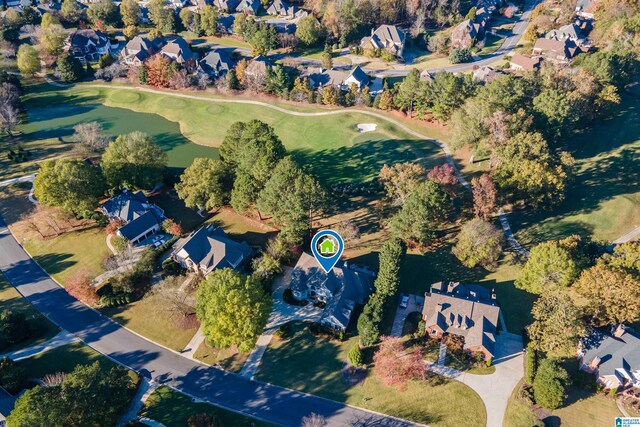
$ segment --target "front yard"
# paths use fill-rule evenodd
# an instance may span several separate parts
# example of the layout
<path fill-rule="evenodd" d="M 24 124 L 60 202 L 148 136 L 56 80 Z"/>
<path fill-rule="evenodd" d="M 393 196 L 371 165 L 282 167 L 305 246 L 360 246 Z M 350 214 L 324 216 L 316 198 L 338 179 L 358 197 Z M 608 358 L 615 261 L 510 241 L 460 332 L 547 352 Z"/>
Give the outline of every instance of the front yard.
<path fill-rule="evenodd" d="M 312 335 L 304 323 L 294 324 L 292 337 L 285 341 L 274 338 L 267 349 L 255 377 L 259 380 L 307 392 L 375 411 L 435 426 L 484 426 L 486 422 L 486 414 L 483 403 L 475 392 L 459 382 L 443 379 L 438 385 L 415 381 L 410 383 L 406 391 L 400 392 L 379 382 L 371 371 L 363 381 L 355 385 L 350 385 L 345 379 L 341 371 L 349 350 L 357 341 L 357 337 L 352 337 L 343 342 L 334 341 Z"/>

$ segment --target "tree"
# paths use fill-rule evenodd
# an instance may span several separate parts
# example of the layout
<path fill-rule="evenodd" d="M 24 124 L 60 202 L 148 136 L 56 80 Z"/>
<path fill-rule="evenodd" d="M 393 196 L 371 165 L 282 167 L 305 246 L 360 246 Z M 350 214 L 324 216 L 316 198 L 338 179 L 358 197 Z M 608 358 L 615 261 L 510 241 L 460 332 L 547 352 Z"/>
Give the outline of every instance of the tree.
<path fill-rule="evenodd" d="M 80 61 L 76 58 L 67 53 L 62 53 L 64 54 L 59 55 L 57 61 L 57 72 L 62 80 L 66 82 L 75 82 L 83 78 L 84 74 L 84 69 Z"/>
<path fill-rule="evenodd" d="M 312 46 L 318 43 L 325 35 L 325 30 L 315 17 L 311 14 L 310 14 L 299 20 L 296 29 L 296 35 L 301 42 L 308 46 Z"/>
<path fill-rule="evenodd" d="M 400 280 L 400 268 L 406 249 L 402 241 L 396 238 L 392 238 L 385 242 L 381 249 L 379 256 L 379 271 L 374 284 L 376 292 L 388 301 L 393 299 L 397 292 Z"/>
<path fill-rule="evenodd" d="M 612 268 L 601 263 L 594 266 L 582 272 L 577 282 L 573 285 L 573 289 L 586 300 L 586 312 L 605 324 L 614 324 L 634 322 L 640 318 L 640 280 L 623 270 Z"/>
<path fill-rule="evenodd" d="M 379 348 L 373 357 L 376 375 L 386 386 L 395 386 L 401 391 L 406 390 L 407 384 L 410 380 L 426 379 L 427 367 L 423 360 L 420 347 L 414 347 L 406 349 L 401 339 L 396 337 L 383 337 Z"/>
<path fill-rule="evenodd" d="M 42 15 L 41 26 L 43 28 L 48 28 L 54 25 L 61 25 L 60 20 L 54 15 L 50 13 L 47 12 Z"/>
<path fill-rule="evenodd" d="M 384 307 L 383 297 L 376 293 L 374 293 L 364 307 L 362 312 L 357 321 L 357 327 L 360 343 L 364 346 L 370 346 L 376 343 L 380 336 L 379 325 L 382 320 Z"/>
<path fill-rule="evenodd" d="M 105 25 L 116 25 L 120 18 L 118 11 L 118 9 L 113 1 L 109 0 L 98 0 L 95 2 L 90 3 L 87 12 L 88 18 L 96 25 L 100 22 Z"/>
<path fill-rule="evenodd" d="M 338 92 L 336 88 L 332 85 L 331 85 L 324 87 L 322 90 L 322 100 L 323 104 L 328 105 L 338 105 Z"/>
<path fill-rule="evenodd" d="M 473 195 L 474 207 L 474 213 L 476 217 L 486 221 L 490 219 L 493 213 L 495 212 L 497 191 L 494 183 L 489 175 L 485 173 L 478 178 L 474 177 L 471 182 Z"/>
<path fill-rule="evenodd" d="M 107 183 L 111 188 L 150 189 L 157 183 L 162 181 L 167 163 L 167 157 L 166 152 L 152 141 L 148 135 L 138 131 L 118 136 L 116 140 L 110 143 L 104 153 L 102 160 L 102 166 Z"/>
<path fill-rule="evenodd" d="M 61 13 L 65 21 L 72 23 L 77 23 L 81 17 L 83 12 L 82 6 L 75 0 L 63 0 L 61 7 Z"/>
<path fill-rule="evenodd" d="M 535 302 L 532 311 L 534 321 L 528 328 L 531 348 L 545 353 L 550 357 L 570 357 L 574 355 L 580 339 L 587 333 L 582 317 L 582 312 L 573 302 L 570 296 L 561 292 L 552 292 L 543 295 Z"/>
<path fill-rule="evenodd" d="M 42 163 L 41 168 L 34 182 L 34 195 L 44 206 L 57 206 L 70 213 L 80 214 L 86 216 L 98 207 L 98 197 L 104 193 L 105 183 L 99 169 L 77 160 L 61 159 Z"/>
<path fill-rule="evenodd" d="M 165 232 L 174 236 L 180 236 L 184 234 L 184 230 L 183 230 L 181 225 L 173 220 L 171 219 L 167 219 L 162 223 L 162 227 Z"/>
<path fill-rule="evenodd" d="M 422 166 L 417 163 L 406 162 L 404 163 L 398 163 L 392 166 L 384 165 L 378 177 L 379 182 L 383 184 L 388 198 L 396 205 L 403 205 L 411 193 L 419 183 L 425 181 L 427 172 Z"/>
<path fill-rule="evenodd" d="M 16 394 L 24 388 L 27 378 L 27 374 L 24 368 L 19 365 L 8 357 L 6 356 L 0 359 L 0 386 L 13 394 Z"/>
<path fill-rule="evenodd" d="M 469 48 L 454 48 L 449 55 L 449 59 L 452 64 L 471 62 L 473 59 L 471 52 Z"/>
<path fill-rule="evenodd" d="M 454 167 L 448 163 L 444 163 L 438 166 L 439 165 L 434 166 L 432 170 L 427 174 L 428 179 L 433 181 L 446 187 L 454 186 L 458 183 L 458 179 L 456 175 L 456 172 Z"/>
<path fill-rule="evenodd" d="M 256 32 L 247 40 L 251 46 L 252 50 L 252 55 L 256 56 L 259 55 L 267 55 L 269 52 L 277 47 L 277 35 L 275 27 L 266 23 L 261 21 Z"/>
<path fill-rule="evenodd" d="M 54 24 L 42 29 L 39 33 L 39 40 L 41 45 L 45 52 L 56 57 L 62 53 L 65 42 L 67 38 L 67 33 L 61 25 Z"/>
<path fill-rule="evenodd" d="M 324 417 L 315 413 L 311 413 L 310 415 L 306 416 L 302 419 L 302 422 L 301 427 L 324 427 L 327 425 L 326 421 Z"/>
<path fill-rule="evenodd" d="M 291 86 L 291 77 L 280 63 L 273 66 L 274 67 L 267 68 L 265 92 L 270 94 L 274 94 L 280 97 L 287 98 L 289 90 Z"/>
<path fill-rule="evenodd" d="M 218 12 L 216 8 L 210 5 L 203 8 L 200 12 L 200 29 L 208 36 L 214 36 L 217 32 L 218 18 Z"/>
<path fill-rule="evenodd" d="M 450 201 L 449 197 L 439 184 L 432 181 L 427 181 L 418 184 L 406 200 L 402 207 L 401 211 L 394 216 L 391 222 L 391 230 L 393 235 L 407 241 L 416 243 L 420 245 L 425 245 L 435 238 L 435 232 L 438 227 L 439 223 L 445 220 L 450 206 Z"/>
<path fill-rule="evenodd" d="M 204 334 L 209 343 L 219 348 L 227 348 L 236 344 L 240 352 L 247 352 L 254 348 L 258 336 L 262 333 L 271 309 L 271 297 L 264 292 L 260 284 L 253 278 L 227 268 L 215 270 L 200 285 L 197 291 L 197 297 L 196 314 L 202 325 Z"/>
<path fill-rule="evenodd" d="M 235 91 L 235 90 L 239 90 L 241 89 L 239 80 L 238 80 L 235 69 L 231 69 L 227 74 L 227 79 L 226 77 L 227 85 L 227 89 Z"/>
<path fill-rule="evenodd" d="M 195 300 L 189 289 L 182 286 L 185 279 L 183 276 L 170 276 L 163 279 L 160 283 L 156 284 L 145 298 L 156 308 L 156 315 L 160 318 L 168 318 L 178 325 L 188 317 L 195 315 Z"/>
<path fill-rule="evenodd" d="M 144 66 L 146 71 L 148 84 L 157 87 L 169 87 L 172 70 L 170 67 L 170 61 L 162 55 L 154 55 L 153 57 L 146 61 Z"/>
<path fill-rule="evenodd" d="M 138 27 L 134 26 L 128 26 L 123 29 L 123 34 L 126 39 L 129 40 L 133 39 L 134 37 L 138 35 L 139 31 Z"/>
<path fill-rule="evenodd" d="M 95 288 L 91 285 L 92 277 L 91 272 L 87 269 L 79 269 L 66 281 L 65 289 L 70 295 L 89 306 L 97 306 L 99 302 L 99 297 Z"/>
<path fill-rule="evenodd" d="M 362 353 L 360 347 L 358 343 L 355 343 L 349 351 L 348 356 L 350 362 L 352 366 L 358 367 L 362 365 L 363 363 L 363 358 Z"/>
<path fill-rule="evenodd" d="M 164 33 L 172 33 L 175 28 L 175 18 L 173 10 L 171 8 L 167 8 L 166 0 L 151 0 L 147 6 L 149 13 L 149 18 L 156 28 L 158 30 Z"/>
<path fill-rule="evenodd" d="M 535 349 L 529 343 L 526 348 L 525 355 L 525 382 L 528 384 L 532 384 L 534 380 L 537 368 L 537 353 Z"/>
<path fill-rule="evenodd" d="M 87 123 L 81 123 L 74 126 L 74 133 L 73 135 L 74 139 L 86 147 L 90 151 L 100 151 L 107 147 L 109 140 L 107 136 L 103 133 L 101 125 L 97 122 L 89 122 Z"/>
<path fill-rule="evenodd" d="M 640 242 L 626 242 L 626 243 L 615 245 L 612 255 L 606 254 L 602 257 L 602 261 L 607 265 L 611 267 L 628 273 L 636 277 L 640 276 Z"/>
<path fill-rule="evenodd" d="M 187 427 L 222 427 L 220 420 L 214 415 L 206 413 L 198 413 L 190 416 L 187 421 Z"/>
<path fill-rule="evenodd" d="M 231 175 L 229 169 L 225 163 L 221 161 L 208 158 L 196 158 L 193 162 L 183 173 L 180 177 L 180 181 L 175 187 L 178 195 L 185 203 L 189 207 L 208 210 L 221 207 L 226 203 L 229 190 L 231 186 Z"/>
<path fill-rule="evenodd" d="M 567 287 L 572 283 L 579 273 L 579 267 L 571 252 L 556 241 L 550 241 L 539 244 L 531 249 L 529 258 L 515 283 L 516 287 L 532 293 L 539 294 Z"/>
<path fill-rule="evenodd" d="M 17 108 L 13 104 L 6 102 L 0 104 L 0 129 L 7 133 L 11 137 L 12 133 L 16 126 L 20 123 L 19 112 Z"/>
<path fill-rule="evenodd" d="M 457 242 L 452 252 L 464 266 L 471 268 L 475 267 L 479 265 L 488 270 L 493 270 L 497 265 L 504 241 L 502 231 L 498 229 L 495 225 L 478 218 L 475 218 L 465 223 L 457 237 Z"/>
<path fill-rule="evenodd" d="M 567 389 L 570 384 L 570 376 L 557 360 L 551 359 L 545 359 L 540 362 L 533 384 L 536 403 L 549 410 L 556 409 L 562 405 L 568 396 Z"/>
<path fill-rule="evenodd" d="M 133 0 L 123 0 L 120 6 L 120 11 L 122 20 L 125 27 L 137 26 L 141 16 L 141 10 L 139 5 L 137 1 Z"/>
<path fill-rule="evenodd" d="M 333 50 L 330 44 L 328 43 L 327 43 L 322 54 L 321 60 L 321 64 L 323 68 L 328 69 L 332 69 L 333 67 Z"/>
<path fill-rule="evenodd" d="M 406 111 L 408 115 L 411 115 L 422 94 L 421 88 L 422 84 L 420 80 L 420 71 L 416 69 L 412 69 L 407 76 L 398 86 L 398 88 L 394 98 L 394 104 L 400 111 Z"/>

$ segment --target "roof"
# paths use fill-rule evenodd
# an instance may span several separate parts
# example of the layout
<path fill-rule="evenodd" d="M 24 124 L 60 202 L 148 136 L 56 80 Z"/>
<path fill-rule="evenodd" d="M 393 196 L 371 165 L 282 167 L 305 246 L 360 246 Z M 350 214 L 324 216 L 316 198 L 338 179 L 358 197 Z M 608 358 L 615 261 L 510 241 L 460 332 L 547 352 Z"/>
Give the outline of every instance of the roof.
<path fill-rule="evenodd" d="M 558 40 L 542 38 L 539 38 L 534 45 L 534 50 L 539 50 L 543 52 L 552 53 L 551 57 L 555 56 L 559 59 L 565 58 L 567 59 L 571 59 L 581 52 L 581 50 L 574 41 L 566 39 L 564 40 Z"/>
<path fill-rule="evenodd" d="M 301 74 L 302 78 L 306 77 L 313 88 L 330 86 L 340 86 L 345 85 L 348 79 L 352 78 L 356 80 L 360 86 L 369 84 L 369 76 L 364 72 L 360 66 L 357 66 L 350 72 L 332 69 L 327 69 L 315 67 L 310 67 L 304 70 Z"/>
<path fill-rule="evenodd" d="M 121 227 L 118 231 L 123 237 L 131 241 L 145 233 L 152 228 L 160 225 L 162 221 L 154 211 L 149 210 L 140 216 Z"/>
<path fill-rule="evenodd" d="M 371 36 L 363 38 L 361 42 L 361 46 L 366 47 L 366 45 L 370 43 L 374 48 L 378 48 L 390 50 L 395 54 L 400 53 L 404 47 L 405 40 L 406 36 L 404 32 L 400 31 L 395 25 L 381 25 L 374 31 L 372 30 Z"/>
<path fill-rule="evenodd" d="M 0 387 L 0 421 L 3 421 L 7 417 L 8 417 L 10 413 L 14 408 L 17 397 L 12 396 L 9 392 L 7 392 L 4 388 Z"/>
<path fill-rule="evenodd" d="M 239 3 L 239 0 L 213 0 L 213 5 L 217 7 L 218 8 L 231 12 L 235 11 L 236 8 Z"/>
<path fill-rule="evenodd" d="M 295 17 L 298 12 L 298 8 L 294 6 L 290 6 L 288 3 L 283 0 L 275 0 L 267 7 L 267 14 L 271 15 L 282 16 L 286 16 Z"/>
<path fill-rule="evenodd" d="M 188 43 L 184 39 L 180 37 L 175 37 L 169 41 L 161 48 L 160 52 L 166 56 L 176 60 L 180 64 L 187 62 L 191 60 L 198 60 L 197 55 L 193 52 L 191 50 Z"/>
<path fill-rule="evenodd" d="M 113 218 L 118 218 L 123 221 L 128 222 L 133 220 L 147 212 L 150 208 L 150 203 L 142 191 L 135 192 L 135 193 L 125 190 L 120 194 L 110 199 L 101 206 L 106 215 Z"/>
<path fill-rule="evenodd" d="M 436 325 L 444 332 L 465 337 L 464 350 L 482 346 L 493 356 L 500 309 L 492 299 L 489 290 L 479 285 L 464 285 L 452 282 L 439 282 L 431 285 L 431 292 L 426 294 L 423 309 L 423 315 L 427 328 Z"/>
<path fill-rule="evenodd" d="M 483 66 L 473 71 L 473 79 L 476 81 L 480 81 L 487 82 L 492 80 L 498 77 L 503 74 L 500 70 L 496 70 L 496 69 L 490 66 Z"/>
<path fill-rule="evenodd" d="M 321 323 L 324 319 L 335 325 L 339 325 L 346 330 L 354 307 L 358 304 L 363 304 L 373 289 L 374 276 L 370 273 L 349 269 L 346 265 L 336 266 L 327 274 L 319 265 L 315 258 L 305 251 L 296 264 L 291 274 L 291 281 L 290 286 L 293 292 L 306 292 L 312 287 L 323 287 L 333 296 L 326 304 L 321 317 Z"/>
<path fill-rule="evenodd" d="M 237 12 L 247 12 L 256 13 L 261 6 L 261 2 L 258 0 L 241 0 L 237 6 L 235 8 Z"/>
<path fill-rule="evenodd" d="M 640 371 L 640 337 L 629 328 L 626 328 L 625 333 L 619 338 L 595 330 L 586 338 L 582 340 L 582 347 L 584 352 L 583 361 L 587 364 L 591 363 L 596 357 L 600 359 L 598 370 L 600 376 L 611 375 L 615 375 L 617 369 L 622 369 L 629 371 Z"/>
<path fill-rule="evenodd" d="M 468 19 L 463 21 L 459 24 L 452 30 L 451 37 L 452 40 L 471 40 L 475 38 L 478 34 L 478 30 L 479 26 L 470 19 Z"/>
<path fill-rule="evenodd" d="M 536 69 L 534 68 L 539 68 L 542 58 L 538 56 L 533 57 L 520 54 L 514 54 L 509 62 L 522 68 L 530 71 Z"/>
<path fill-rule="evenodd" d="M 178 243 L 174 252 L 179 258 L 188 259 L 198 265 L 207 273 L 219 268 L 236 268 L 249 258 L 254 250 L 244 241 L 239 243 L 229 238 L 222 228 L 211 225 L 202 227 Z"/>
<path fill-rule="evenodd" d="M 138 58 L 140 61 L 144 61 L 160 48 L 158 46 L 154 41 L 149 40 L 146 36 L 141 36 L 136 36 L 128 42 L 123 50 L 124 55 L 128 57 L 131 56 Z"/>
<path fill-rule="evenodd" d="M 70 42 L 72 46 L 80 46 L 84 47 L 90 41 L 98 47 L 105 47 L 108 43 L 108 37 L 102 32 L 98 30 L 88 28 L 86 29 L 77 29 L 70 37 Z"/>
<path fill-rule="evenodd" d="M 365 85 L 369 83 L 369 77 L 362 69 L 359 65 L 353 69 L 349 75 L 346 80 L 352 77 L 356 80 L 362 85 Z"/>
<path fill-rule="evenodd" d="M 262 75 L 266 74 L 267 67 L 271 64 L 269 60 L 266 56 L 260 55 L 251 60 L 247 66 L 245 70 L 245 74 L 256 76 L 258 75 Z"/>
<path fill-rule="evenodd" d="M 231 67 L 231 61 L 229 57 L 224 50 L 211 50 L 205 57 L 199 61 L 199 65 L 201 69 L 205 72 L 209 74 L 220 74 L 228 71 Z"/>
<path fill-rule="evenodd" d="M 578 26 L 573 23 L 562 26 L 557 29 L 553 29 L 546 34 L 545 37 L 546 39 L 561 40 L 568 39 L 576 41 L 582 37 L 581 30 Z"/>

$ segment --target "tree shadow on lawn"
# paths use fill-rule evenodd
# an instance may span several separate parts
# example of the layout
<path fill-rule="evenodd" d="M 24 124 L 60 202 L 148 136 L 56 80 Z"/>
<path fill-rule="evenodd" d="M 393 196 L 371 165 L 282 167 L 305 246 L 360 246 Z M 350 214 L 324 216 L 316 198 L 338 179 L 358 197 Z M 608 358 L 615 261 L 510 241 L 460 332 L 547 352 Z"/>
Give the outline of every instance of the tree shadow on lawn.
<path fill-rule="evenodd" d="M 73 255 L 68 253 L 55 253 L 51 254 L 33 256 L 34 260 L 46 270 L 48 274 L 55 274 L 63 272 L 67 269 L 78 263 L 78 262 L 69 260 Z"/>
<path fill-rule="evenodd" d="M 420 146 L 412 150 L 411 146 L 416 144 L 416 140 L 388 139 L 377 139 L 358 143 L 352 146 L 345 146 L 334 149 L 315 151 L 307 149 L 292 150 L 293 156 L 303 164 L 307 165 L 322 183 L 333 184 L 340 182 L 362 182 L 370 180 L 376 177 L 385 163 L 389 165 L 401 162 L 421 162 L 435 165 L 442 163 L 441 153 L 435 150 L 428 154 Z"/>

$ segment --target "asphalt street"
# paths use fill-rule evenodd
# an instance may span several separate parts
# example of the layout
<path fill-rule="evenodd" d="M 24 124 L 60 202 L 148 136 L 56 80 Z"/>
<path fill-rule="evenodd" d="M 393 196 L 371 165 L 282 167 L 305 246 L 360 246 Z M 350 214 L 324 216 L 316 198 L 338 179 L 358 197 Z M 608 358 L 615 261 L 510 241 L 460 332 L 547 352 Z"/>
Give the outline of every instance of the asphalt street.
<path fill-rule="evenodd" d="M 234 374 L 200 364 L 143 338 L 76 300 L 60 287 L 24 250 L 9 231 L 4 221 L 0 216 L 0 269 L 12 285 L 37 309 L 58 326 L 72 333 L 92 348 L 119 363 L 161 384 L 168 385 L 191 396 L 230 410 L 282 426 L 300 426 L 303 417 L 315 412 L 325 417 L 331 426 L 357 425 L 402 427 L 416 424 L 360 409 L 319 397 L 243 378 Z"/>

